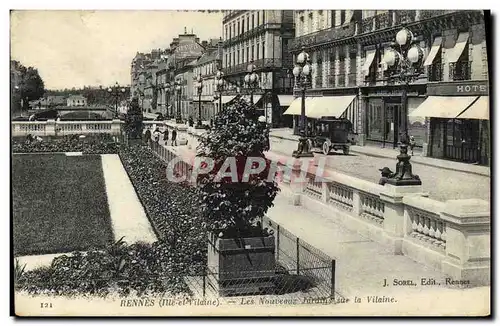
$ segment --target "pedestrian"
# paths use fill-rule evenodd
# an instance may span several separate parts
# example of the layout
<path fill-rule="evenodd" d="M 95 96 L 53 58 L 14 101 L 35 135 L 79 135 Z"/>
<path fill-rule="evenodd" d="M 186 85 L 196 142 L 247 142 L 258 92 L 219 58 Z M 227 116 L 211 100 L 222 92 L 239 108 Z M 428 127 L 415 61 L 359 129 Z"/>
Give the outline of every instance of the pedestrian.
<path fill-rule="evenodd" d="M 164 145 L 168 146 L 169 133 L 168 128 L 165 128 L 165 131 L 163 136 L 164 144 Z"/>
<path fill-rule="evenodd" d="M 388 179 L 392 177 L 394 173 L 387 167 L 385 167 L 381 169 L 378 170 L 381 172 L 381 177 L 379 181 L 379 185 L 384 185 L 386 184 Z"/>
<path fill-rule="evenodd" d="M 172 146 L 176 146 L 176 142 L 177 132 L 175 128 L 174 128 L 172 132 Z"/>
<path fill-rule="evenodd" d="M 157 126 L 153 133 L 154 141 L 154 142 L 158 143 L 160 138 L 160 133 L 161 133 L 158 127 Z"/>
<path fill-rule="evenodd" d="M 414 153 L 414 147 L 416 146 L 416 142 L 414 136 L 410 136 L 410 140 L 409 142 L 411 153 L 412 156 Z"/>

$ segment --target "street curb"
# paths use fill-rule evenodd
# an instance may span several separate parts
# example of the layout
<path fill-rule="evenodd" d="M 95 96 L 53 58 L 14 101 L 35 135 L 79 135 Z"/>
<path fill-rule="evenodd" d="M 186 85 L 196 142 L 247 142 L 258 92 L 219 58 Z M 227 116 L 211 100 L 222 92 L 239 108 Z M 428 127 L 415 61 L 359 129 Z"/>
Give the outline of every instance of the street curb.
<path fill-rule="evenodd" d="M 412 156 L 411 161 L 417 164 L 449 170 L 459 172 L 478 175 L 481 176 L 490 177 L 490 174 L 485 173 L 481 172 L 459 169 L 451 167 L 434 164 L 424 162 L 420 160 L 418 156 Z M 355 153 L 373 157 L 384 158 L 388 159 L 395 158 L 396 157 L 392 157 L 380 154 L 370 153 L 354 149 L 351 147 L 350 151 Z"/>
<path fill-rule="evenodd" d="M 419 164 L 426 166 L 434 167 L 459 172 L 473 174 L 481 176 L 490 177 L 490 174 L 488 173 L 479 172 L 461 169 L 434 164 L 423 162 L 418 159 L 418 157 L 412 156 L 413 162 Z M 396 157 L 389 156 L 381 154 L 369 153 L 362 151 L 356 149 L 351 146 L 350 151 L 355 153 L 360 154 L 367 156 L 382 158 L 391 159 L 393 158 L 396 159 Z M 291 138 L 283 136 L 275 135 L 271 135 L 271 137 L 292 141 L 296 141 L 296 139 Z"/>

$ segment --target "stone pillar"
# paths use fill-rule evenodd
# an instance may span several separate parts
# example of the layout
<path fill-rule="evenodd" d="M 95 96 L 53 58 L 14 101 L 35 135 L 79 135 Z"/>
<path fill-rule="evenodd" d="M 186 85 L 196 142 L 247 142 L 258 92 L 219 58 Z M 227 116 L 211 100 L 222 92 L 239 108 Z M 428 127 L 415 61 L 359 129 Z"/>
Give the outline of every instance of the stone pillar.
<path fill-rule="evenodd" d="M 356 84 L 359 85 L 363 85 L 364 77 L 362 70 L 363 64 L 364 64 L 362 54 L 363 49 L 362 45 L 358 43 L 357 46 L 357 53 L 356 60 L 357 64 L 356 71 Z"/>
<path fill-rule="evenodd" d="M 454 287 L 459 286 L 478 286 L 490 284 L 490 206 L 488 202 L 478 199 L 466 199 L 464 200 L 449 200 L 445 202 L 445 207 L 441 213 L 441 219 L 446 221 L 446 257 L 442 264 L 442 271 L 446 274 L 450 276 L 452 280 L 458 282 L 453 284 L 447 284 Z"/>
<path fill-rule="evenodd" d="M 349 47 L 345 45 L 343 45 L 340 50 L 344 52 L 344 68 L 345 82 L 346 84 L 342 86 L 348 86 L 349 79 L 350 65 L 350 58 Z"/>
<path fill-rule="evenodd" d="M 329 87 L 328 83 L 329 69 L 329 65 L 328 50 L 322 50 L 321 54 L 322 56 L 322 68 L 321 66 L 322 72 L 322 87 Z"/>
<path fill-rule="evenodd" d="M 386 237 L 385 241 L 392 249 L 394 254 L 402 254 L 402 244 L 405 233 L 404 224 L 405 226 L 404 213 L 404 205 L 402 201 L 404 196 L 418 196 L 423 193 L 422 186 L 397 186 L 386 184 L 383 190 L 380 194 L 380 198 L 384 203 L 384 218 L 383 227 Z"/>
<path fill-rule="evenodd" d="M 284 171 L 283 176 L 284 182 L 289 184 L 292 194 L 292 198 L 291 198 L 293 206 L 301 206 L 301 197 L 306 187 L 307 183 L 307 177 L 304 176 L 304 180 L 301 180 L 302 175 L 301 162 L 294 160 L 293 164 L 283 167 Z"/>
<path fill-rule="evenodd" d="M 368 106 L 368 99 L 362 94 L 361 89 L 359 89 L 358 96 L 358 106 L 360 126 L 360 130 L 358 130 L 357 144 L 361 146 L 364 146 L 366 141 L 367 129 L 366 113 Z"/>
<path fill-rule="evenodd" d="M 46 124 L 45 131 L 46 135 L 49 136 L 56 136 L 56 128 L 57 130 L 56 121 L 53 119 L 48 119 Z"/>
<path fill-rule="evenodd" d="M 111 134 L 115 136 L 120 135 L 121 133 L 121 121 L 118 119 L 114 119 L 112 120 L 111 129 Z"/>
<path fill-rule="evenodd" d="M 335 79 L 335 83 L 334 87 L 338 87 L 339 82 L 339 78 L 338 76 L 340 68 L 339 51 L 340 50 L 339 47 L 335 47 L 334 52 L 335 50 L 335 60 L 334 62 L 335 66 L 334 73 Z"/>

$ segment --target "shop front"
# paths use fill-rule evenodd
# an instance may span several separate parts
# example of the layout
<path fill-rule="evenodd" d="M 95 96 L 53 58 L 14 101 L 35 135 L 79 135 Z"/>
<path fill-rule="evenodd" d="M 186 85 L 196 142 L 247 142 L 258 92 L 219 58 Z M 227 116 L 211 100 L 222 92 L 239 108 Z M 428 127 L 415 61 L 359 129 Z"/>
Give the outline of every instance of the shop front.
<path fill-rule="evenodd" d="M 416 142 L 416 147 L 422 147 L 425 142 L 427 134 L 427 122 L 425 118 L 409 116 L 425 99 L 425 85 L 410 85 L 407 95 L 406 103 L 402 102 L 403 91 L 399 85 L 394 86 L 372 87 L 361 88 L 362 92 L 362 103 L 365 108 L 365 121 L 364 136 L 369 143 L 377 143 L 384 147 L 389 147 L 396 148 L 407 125 L 408 135 L 414 137 Z"/>
<path fill-rule="evenodd" d="M 447 159 L 466 163 L 489 164 L 490 139 L 488 81 L 467 81 L 465 82 L 447 82 L 427 84 L 427 97 L 424 102 L 415 109 L 410 115 L 416 118 L 424 118 L 430 122 L 428 138 L 424 146 L 423 154 L 430 157 Z"/>

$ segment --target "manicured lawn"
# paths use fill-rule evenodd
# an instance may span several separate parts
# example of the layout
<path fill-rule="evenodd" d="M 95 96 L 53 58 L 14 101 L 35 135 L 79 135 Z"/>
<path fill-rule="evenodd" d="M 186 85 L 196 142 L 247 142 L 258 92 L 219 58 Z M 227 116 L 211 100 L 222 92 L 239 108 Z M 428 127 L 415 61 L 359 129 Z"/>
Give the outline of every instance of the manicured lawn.
<path fill-rule="evenodd" d="M 67 157 L 62 154 L 28 154 L 24 155 L 12 155 L 12 191 L 14 256 L 67 252 L 92 248 L 101 248 L 113 241 L 113 236 L 102 168 L 100 155 L 88 155 L 72 157 Z"/>

